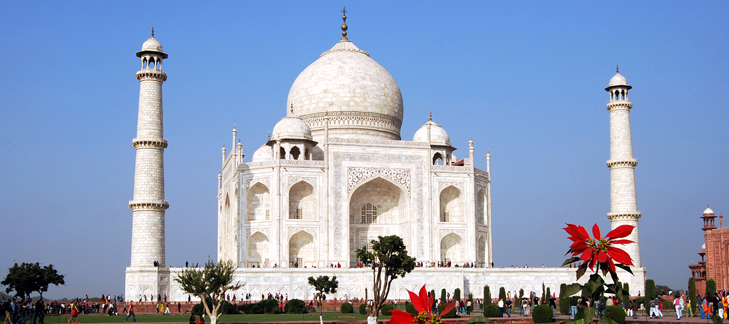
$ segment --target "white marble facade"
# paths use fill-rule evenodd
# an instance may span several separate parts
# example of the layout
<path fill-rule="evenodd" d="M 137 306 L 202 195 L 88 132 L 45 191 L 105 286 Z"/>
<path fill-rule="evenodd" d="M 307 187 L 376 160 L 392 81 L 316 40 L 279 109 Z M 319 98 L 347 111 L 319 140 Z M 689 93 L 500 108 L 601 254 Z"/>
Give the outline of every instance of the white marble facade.
<path fill-rule="evenodd" d="M 237 293 L 239 298 L 250 292 L 256 300 L 264 293 L 286 293 L 292 298 L 308 299 L 313 293 L 305 278 L 322 274 L 337 275 L 341 287 L 335 297 L 365 297 L 365 289 L 371 290 L 371 269 L 357 268 L 355 251 L 379 236 L 397 235 L 403 238 L 409 253 L 420 262 L 450 262 L 454 265 L 473 264 L 472 268 L 416 268 L 411 274 L 395 281 L 389 298 L 407 298 L 406 289 L 415 290 L 426 282 L 429 289 L 459 289 L 481 299 L 484 285 L 515 291 L 522 289 L 541 293 L 542 283 L 557 293 L 561 283 L 575 282 L 575 269 L 560 268 L 492 269 L 492 251 L 490 155 L 486 155 L 487 171 L 474 168 L 474 144 L 470 139 L 464 157 L 459 159 L 445 129 L 429 118 L 423 118 L 424 125 L 408 140 L 402 140 L 400 129 L 403 122 L 403 99 L 397 84 L 390 74 L 364 51 L 356 47 L 346 36 L 303 71 L 292 85 L 285 107 L 280 108 L 283 117 L 273 128 L 268 140 L 255 151 L 250 162 L 245 162 L 237 130 L 233 129 L 233 145 L 230 151 L 222 150 L 222 171 L 218 176 L 218 260 L 231 260 L 238 265 L 237 278 L 244 286 Z M 146 261 L 144 268 L 127 268 L 127 296 L 133 298 L 141 294 L 163 294 L 176 301 L 188 299 L 173 279 L 179 268 L 161 266 L 153 269 Z M 621 276 L 623 281 L 629 282 L 634 295 L 641 291 L 645 277 L 645 268 L 635 268 L 635 276 Z M 164 260 L 164 250 L 146 259 Z M 132 259 L 144 252 L 135 250 L 133 244 Z M 247 132 L 241 129 L 241 136 L 261 136 Z"/>

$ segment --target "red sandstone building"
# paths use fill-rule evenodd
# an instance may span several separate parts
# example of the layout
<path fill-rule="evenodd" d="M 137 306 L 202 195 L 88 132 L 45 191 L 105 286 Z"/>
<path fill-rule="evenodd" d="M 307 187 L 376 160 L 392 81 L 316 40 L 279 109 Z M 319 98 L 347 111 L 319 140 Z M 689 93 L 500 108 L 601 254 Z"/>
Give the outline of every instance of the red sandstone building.
<path fill-rule="evenodd" d="M 720 221 L 720 229 L 715 226 L 715 217 L 714 211 L 707 207 L 702 216 L 705 242 L 698 254 L 701 256 L 701 260 L 696 264 L 689 265 L 692 275 L 696 282 L 697 294 L 703 296 L 705 295 L 707 279 L 715 279 L 717 291 L 729 291 L 729 228 L 723 228 L 723 215 L 719 215 Z"/>

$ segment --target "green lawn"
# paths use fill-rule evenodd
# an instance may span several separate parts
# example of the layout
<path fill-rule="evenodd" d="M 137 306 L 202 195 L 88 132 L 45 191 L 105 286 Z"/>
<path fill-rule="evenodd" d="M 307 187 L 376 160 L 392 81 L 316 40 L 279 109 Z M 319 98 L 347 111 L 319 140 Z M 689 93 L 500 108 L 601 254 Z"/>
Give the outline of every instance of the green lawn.
<path fill-rule="evenodd" d="M 223 315 L 218 323 L 235 322 L 268 322 L 291 321 L 319 321 L 319 313 L 309 313 L 307 314 L 235 314 Z M 136 315 L 137 322 L 146 323 L 167 323 L 171 322 L 182 323 L 187 323 L 189 320 L 189 315 Z M 82 315 L 78 317 L 81 323 L 122 323 L 126 316 Z M 323 314 L 323 321 L 349 321 L 366 320 L 366 315 L 355 313 L 346 314 L 331 312 Z M 46 324 L 52 324 L 56 323 L 63 324 L 70 318 L 68 316 L 48 316 L 44 319 Z M 389 316 L 379 316 L 378 319 L 389 319 Z M 206 324 L 210 323 L 209 319 L 206 315 Z M 132 320 L 130 317 L 129 321 L 131 324 Z"/>

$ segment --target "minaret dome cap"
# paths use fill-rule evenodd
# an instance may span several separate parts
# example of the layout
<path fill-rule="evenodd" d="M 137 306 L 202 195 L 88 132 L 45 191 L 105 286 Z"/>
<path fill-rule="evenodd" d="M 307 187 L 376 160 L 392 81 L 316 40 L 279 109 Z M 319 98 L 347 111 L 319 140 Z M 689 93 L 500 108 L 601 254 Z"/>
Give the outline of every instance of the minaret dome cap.
<path fill-rule="evenodd" d="M 703 214 L 706 215 L 713 215 L 714 213 L 714 211 L 708 207 L 704 210 Z"/>
<path fill-rule="evenodd" d="M 163 48 L 160 42 L 154 38 L 154 35 L 147 40 L 143 43 L 141 51 L 136 53 L 137 57 L 141 57 L 144 53 L 154 53 L 161 54 L 165 60 L 169 56 L 163 52 Z"/>

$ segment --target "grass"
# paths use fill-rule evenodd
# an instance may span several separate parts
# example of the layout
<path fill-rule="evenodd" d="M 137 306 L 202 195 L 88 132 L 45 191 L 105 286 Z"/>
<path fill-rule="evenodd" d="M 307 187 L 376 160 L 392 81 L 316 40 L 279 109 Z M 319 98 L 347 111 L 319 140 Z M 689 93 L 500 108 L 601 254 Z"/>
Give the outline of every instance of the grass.
<path fill-rule="evenodd" d="M 235 322 L 272 322 L 295 321 L 306 321 L 319 322 L 319 313 L 310 313 L 306 314 L 231 314 L 223 315 L 218 323 Z M 144 323 L 187 323 L 189 320 L 189 315 L 136 315 L 137 322 Z M 78 320 L 82 323 L 123 323 L 126 316 L 119 315 L 120 316 L 89 315 L 80 315 Z M 357 313 L 344 314 L 337 312 L 323 312 L 323 321 L 361 321 L 366 320 L 367 316 Z M 46 316 L 45 321 L 46 324 L 65 324 L 70 316 L 65 315 L 61 316 Z M 378 319 L 389 319 L 389 316 L 384 316 L 380 315 Z M 210 323 L 209 319 L 206 315 L 206 324 Z M 129 321 L 131 324 L 132 320 L 130 317 Z"/>

